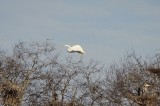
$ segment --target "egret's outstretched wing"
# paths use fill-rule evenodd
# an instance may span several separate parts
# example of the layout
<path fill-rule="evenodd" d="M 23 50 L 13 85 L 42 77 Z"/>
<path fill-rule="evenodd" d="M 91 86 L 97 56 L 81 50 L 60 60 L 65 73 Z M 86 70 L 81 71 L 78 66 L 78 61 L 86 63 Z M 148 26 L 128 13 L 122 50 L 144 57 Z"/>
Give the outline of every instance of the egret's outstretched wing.
<path fill-rule="evenodd" d="M 76 46 L 72 46 L 72 50 L 78 52 L 82 53 L 83 55 L 85 53 L 81 46 L 79 45 L 74 45 Z"/>

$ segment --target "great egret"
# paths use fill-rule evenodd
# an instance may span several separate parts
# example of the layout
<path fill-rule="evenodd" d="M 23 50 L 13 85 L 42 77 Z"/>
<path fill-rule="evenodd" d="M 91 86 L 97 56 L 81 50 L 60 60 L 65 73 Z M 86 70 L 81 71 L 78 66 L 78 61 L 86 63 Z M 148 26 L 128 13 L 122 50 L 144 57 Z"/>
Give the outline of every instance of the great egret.
<path fill-rule="evenodd" d="M 142 87 L 143 91 L 143 94 L 146 94 L 148 91 L 148 87 L 152 86 L 150 85 L 145 82 Z"/>
<path fill-rule="evenodd" d="M 147 87 L 152 86 L 150 85 L 145 82 L 144 85 L 144 87 Z"/>
<path fill-rule="evenodd" d="M 80 54 L 81 54 L 81 60 L 83 56 L 84 53 L 85 55 L 85 53 L 81 46 L 79 45 L 69 46 L 71 45 L 64 45 L 69 48 L 66 50 L 70 53 L 72 53 L 76 52 Z"/>

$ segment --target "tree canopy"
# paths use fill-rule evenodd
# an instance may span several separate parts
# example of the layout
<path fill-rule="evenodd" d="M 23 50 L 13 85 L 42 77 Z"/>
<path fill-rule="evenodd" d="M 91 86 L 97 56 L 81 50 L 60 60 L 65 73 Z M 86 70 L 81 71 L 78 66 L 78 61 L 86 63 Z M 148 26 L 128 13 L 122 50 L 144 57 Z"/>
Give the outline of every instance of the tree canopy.
<path fill-rule="evenodd" d="M 111 65 L 108 69 L 103 65 L 95 61 L 90 61 L 86 62 L 80 61 L 75 63 L 71 57 L 67 57 L 63 59 L 59 59 L 60 55 L 57 54 L 55 45 L 51 41 L 47 40 L 43 42 L 34 42 L 30 43 L 20 42 L 14 46 L 12 53 L 8 53 L 2 50 L 0 52 L 0 105 L 9 106 L 74 106 L 138 106 L 158 106 L 160 103 L 160 93 L 159 95 L 160 87 L 160 53 L 154 54 L 153 57 L 149 57 L 145 58 L 141 56 L 139 56 L 134 52 L 126 55 L 121 61 Z"/>

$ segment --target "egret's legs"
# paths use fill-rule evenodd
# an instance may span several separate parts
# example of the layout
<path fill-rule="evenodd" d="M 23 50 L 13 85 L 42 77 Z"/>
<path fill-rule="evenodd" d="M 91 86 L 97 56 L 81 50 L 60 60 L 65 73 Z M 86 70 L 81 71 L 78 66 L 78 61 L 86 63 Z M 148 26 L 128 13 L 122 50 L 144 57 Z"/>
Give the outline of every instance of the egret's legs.
<path fill-rule="evenodd" d="M 78 62 L 82 62 L 83 60 L 83 54 L 80 54 L 80 61 Z"/>

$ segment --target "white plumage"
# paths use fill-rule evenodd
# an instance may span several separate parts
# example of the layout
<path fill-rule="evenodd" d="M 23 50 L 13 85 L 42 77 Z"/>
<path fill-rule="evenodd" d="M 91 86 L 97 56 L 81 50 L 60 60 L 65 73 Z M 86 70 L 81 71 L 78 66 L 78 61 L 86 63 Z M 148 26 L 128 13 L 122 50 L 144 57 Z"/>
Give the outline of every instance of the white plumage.
<path fill-rule="evenodd" d="M 80 57 L 80 61 L 84 60 L 83 59 L 83 54 L 85 54 L 85 53 L 81 46 L 79 45 L 69 46 L 71 45 L 64 45 L 69 48 L 66 50 L 70 53 L 72 53 L 76 52 L 80 54 L 81 54 Z"/>
<path fill-rule="evenodd" d="M 143 95 L 147 94 L 149 92 L 148 89 L 151 85 L 150 85 L 145 82 L 142 87 L 143 93 Z"/>
<path fill-rule="evenodd" d="M 144 87 L 147 87 L 152 86 L 150 85 L 145 82 L 144 85 Z"/>
<path fill-rule="evenodd" d="M 84 54 L 85 53 L 81 46 L 79 45 L 69 46 L 71 45 L 64 45 L 69 48 L 66 50 L 70 53 L 71 53 L 78 52 L 76 53 Z"/>

